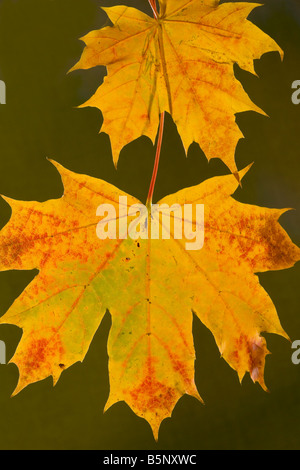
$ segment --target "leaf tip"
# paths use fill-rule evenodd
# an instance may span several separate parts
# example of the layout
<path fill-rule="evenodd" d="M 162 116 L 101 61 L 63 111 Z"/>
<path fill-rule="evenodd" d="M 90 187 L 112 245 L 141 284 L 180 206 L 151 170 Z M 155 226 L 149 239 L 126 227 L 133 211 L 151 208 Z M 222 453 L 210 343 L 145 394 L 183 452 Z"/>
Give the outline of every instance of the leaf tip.
<path fill-rule="evenodd" d="M 115 404 L 115 402 L 111 397 L 110 395 L 105 405 L 103 410 L 103 414 L 107 412 L 110 407 L 114 404 Z"/>
<path fill-rule="evenodd" d="M 78 67 L 78 63 L 76 64 L 67 71 L 67 75 L 73 72 L 74 71 L 78 70 L 79 69 Z"/>
<path fill-rule="evenodd" d="M 16 387 L 12 393 L 11 396 L 11 398 L 13 398 L 21 392 L 28 384 L 28 383 L 23 380 L 22 380 L 21 376 L 20 376 Z"/>
<path fill-rule="evenodd" d="M 8 197 L 1 194 L 0 193 L 1 198 L 7 203 L 11 206 L 11 204 L 13 200 L 13 199 Z"/>
<path fill-rule="evenodd" d="M 60 174 L 61 174 L 63 170 L 65 170 L 63 166 L 54 160 L 48 157 L 45 158 L 57 169 Z"/>
<path fill-rule="evenodd" d="M 248 172 L 251 168 L 254 163 L 253 161 L 251 164 L 250 164 L 242 170 L 238 172 L 239 171 L 233 172 L 233 175 L 241 188 L 242 188 L 242 180 L 244 177 Z"/>
<path fill-rule="evenodd" d="M 160 427 L 162 422 L 162 420 L 150 420 L 152 421 L 147 420 L 147 421 L 151 428 L 153 436 L 155 441 L 158 442 L 159 436 Z"/>
<path fill-rule="evenodd" d="M 198 400 L 201 404 L 205 405 L 204 401 L 200 395 L 195 384 L 194 384 L 191 390 L 187 391 L 186 393 L 187 393 L 194 398 Z"/>

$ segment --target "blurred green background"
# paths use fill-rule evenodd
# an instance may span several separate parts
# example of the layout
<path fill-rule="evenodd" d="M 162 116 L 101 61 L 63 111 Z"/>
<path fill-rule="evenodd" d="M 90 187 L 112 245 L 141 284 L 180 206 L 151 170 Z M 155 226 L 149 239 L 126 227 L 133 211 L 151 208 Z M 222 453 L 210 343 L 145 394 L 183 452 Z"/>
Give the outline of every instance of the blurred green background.
<path fill-rule="evenodd" d="M 291 363 L 291 345 L 280 337 L 266 335 L 271 354 L 266 361 L 266 383 L 272 393 L 266 394 L 246 376 L 241 387 L 237 375 L 220 357 L 212 335 L 197 319 L 193 320 L 196 354 L 196 383 L 207 406 L 202 406 L 195 399 L 185 396 L 177 404 L 172 418 L 163 421 L 158 444 L 154 442 L 149 425 L 137 416 L 123 403 L 116 404 L 104 415 L 102 411 L 109 392 L 106 344 L 111 318 L 107 313 L 82 364 L 76 364 L 65 372 L 54 389 L 51 378 L 28 387 L 15 398 L 9 398 L 18 380 L 18 369 L 13 365 L 0 365 L 0 449 L 300 449 L 300 367 Z M 121 3 L 116 1 L 82 0 L 1 0 L 0 5 L 0 78 L 7 83 L 7 105 L 0 105 L 0 193 L 17 199 L 43 201 L 62 196 L 62 185 L 58 173 L 45 157 L 51 157 L 73 171 L 105 179 L 144 201 L 147 195 L 154 159 L 154 149 L 148 138 L 141 138 L 123 149 L 117 172 L 113 166 L 109 138 L 98 133 L 102 122 L 101 112 L 93 108 L 75 109 L 93 94 L 106 73 L 103 67 L 66 74 L 80 57 L 84 45 L 78 39 L 91 30 L 99 28 L 107 22 L 106 15 L 98 7 Z M 252 112 L 237 115 L 237 121 L 245 136 L 238 145 L 236 155 L 237 164 L 240 169 L 251 162 L 255 163 L 235 196 L 239 201 L 270 207 L 291 207 L 299 210 L 286 213 L 280 221 L 295 243 L 300 243 L 300 188 L 299 181 L 300 107 L 291 103 L 291 82 L 300 79 L 300 0 L 268 0 L 251 14 L 250 19 L 278 42 L 285 52 L 285 59 L 281 61 L 278 53 L 268 53 L 254 63 L 258 77 L 235 67 L 236 75 L 253 101 L 270 116 L 265 117 Z M 208 162 L 197 144 L 192 145 L 186 158 L 175 126 L 168 115 L 155 196 L 156 200 L 181 188 L 197 184 L 211 176 L 229 172 L 219 160 Z M 274 301 L 283 325 L 292 340 L 300 339 L 299 278 L 300 268 L 299 264 L 293 269 L 260 275 L 261 282 Z M 35 275 L 37 271 L 0 273 L 0 315 L 2 315 Z M 8 360 L 13 356 L 22 332 L 14 326 L 0 326 L 0 339 L 6 342 Z M 11 216 L 8 204 L 0 200 L 0 225 L 5 225 Z M 147 0 L 127 1 L 123 2 L 150 13 Z"/>

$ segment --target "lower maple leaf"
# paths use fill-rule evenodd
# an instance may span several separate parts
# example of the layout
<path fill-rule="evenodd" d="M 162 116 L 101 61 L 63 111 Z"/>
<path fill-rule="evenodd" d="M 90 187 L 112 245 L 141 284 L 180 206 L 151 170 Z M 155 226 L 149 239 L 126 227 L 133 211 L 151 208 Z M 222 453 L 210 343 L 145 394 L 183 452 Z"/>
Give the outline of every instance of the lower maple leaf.
<path fill-rule="evenodd" d="M 39 273 L 1 319 L 1 324 L 15 324 L 23 330 L 23 335 L 12 361 L 19 367 L 20 377 L 15 393 L 32 383 L 52 375 L 55 384 L 64 369 L 83 359 L 107 309 L 111 312 L 112 322 L 108 345 L 110 384 L 110 394 L 106 408 L 119 401 L 125 400 L 135 412 L 149 422 L 156 438 L 162 420 L 170 416 L 177 401 L 185 393 L 200 399 L 194 380 L 194 366 L 195 356 L 192 333 L 192 311 L 211 330 L 223 357 L 237 372 L 241 381 L 246 372 L 265 389 L 264 376 L 265 357 L 268 353 L 262 332 L 275 333 L 288 338 L 281 326 L 274 305 L 254 273 L 291 267 L 300 257 L 300 250 L 294 245 L 277 220 L 284 211 L 242 204 L 231 197 L 239 184 L 233 175 L 212 178 L 197 186 L 185 189 L 160 201 L 162 207 L 204 204 L 204 244 L 202 249 L 187 249 L 190 238 L 171 235 L 169 239 L 152 239 L 148 236 L 154 223 L 152 216 L 140 222 L 140 239 L 134 215 L 139 201 L 104 181 L 73 173 L 54 163 L 62 177 L 65 191 L 62 198 L 41 203 L 18 201 L 6 198 L 12 209 L 11 219 L 0 233 L 0 270 L 26 270 L 38 268 Z M 99 231 L 103 231 L 103 223 L 99 228 L 99 220 L 106 220 L 108 233 L 122 231 L 122 238 L 99 240 Z M 99 205 L 108 213 L 115 210 L 116 217 L 100 219 Z M 124 221 L 135 224 L 130 237 L 124 236 Z M 182 219 L 195 229 L 197 223 L 195 213 L 191 212 L 192 220 Z M 171 212 L 170 217 L 175 228 L 177 213 Z M 161 227 L 167 233 L 163 220 L 161 215 Z"/>

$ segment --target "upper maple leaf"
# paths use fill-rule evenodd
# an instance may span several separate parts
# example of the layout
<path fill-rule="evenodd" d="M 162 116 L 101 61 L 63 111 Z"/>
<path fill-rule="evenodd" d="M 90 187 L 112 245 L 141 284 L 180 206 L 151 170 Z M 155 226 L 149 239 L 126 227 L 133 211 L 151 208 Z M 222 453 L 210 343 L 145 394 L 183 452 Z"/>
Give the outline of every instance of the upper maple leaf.
<path fill-rule="evenodd" d="M 114 25 L 90 33 L 82 38 L 86 45 L 80 60 L 72 70 L 85 69 L 104 64 L 108 70 L 108 75 L 93 97 L 83 105 L 97 107 L 102 111 L 104 119 L 102 131 L 110 135 L 114 162 L 117 163 L 121 148 L 143 134 L 155 141 L 160 113 L 167 111 L 172 115 L 186 150 L 192 142 L 198 142 L 208 159 L 220 157 L 234 174 L 236 168 L 234 156 L 237 143 L 242 134 L 235 122 L 235 113 L 251 110 L 262 112 L 251 101 L 234 75 L 233 63 L 254 74 L 253 60 L 268 51 L 282 51 L 275 42 L 247 19 L 248 15 L 259 4 L 243 3 L 226 3 L 219 5 L 219 0 L 161 0 L 159 18 L 152 18 L 136 9 L 125 6 L 117 6 L 104 9 Z"/>
<path fill-rule="evenodd" d="M 128 197 L 117 220 L 119 226 L 126 215 L 127 209 L 139 201 L 104 181 L 71 172 L 55 163 L 62 177 L 65 192 L 62 198 L 41 203 L 17 201 L 5 198 L 12 208 L 12 218 L 0 233 L 0 270 L 29 270 L 38 267 L 39 273 L 1 319 L 0 323 L 14 324 L 23 329 L 23 335 L 12 361 L 19 367 L 20 377 L 16 393 L 28 385 L 52 375 L 55 384 L 64 369 L 83 359 L 107 309 L 113 315 L 108 345 L 110 381 L 110 395 L 107 406 L 124 399 L 136 413 L 149 421 L 157 438 L 160 422 L 170 415 L 178 399 L 186 393 L 200 399 L 194 381 L 194 364 L 195 356 L 192 333 L 192 310 L 212 332 L 222 356 L 238 373 L 241 380 L 248 370 L 253 380 L 265 387 L 263 374 L 267 349 L 261 332 L 276 333 L 287 337 L 280 324 L 274 305 L 254 273 L 291 267 L 300 257 L 300 250 L 294 245 L 278 222 L 278 218 L 284 211 L 241 204 L 231 197 L 239 184 L 233 175 L 212 178 L 197 186 L 185 189 L 163 199 L 159 204 L 205 204 L 205 237 L 203 249 L 196 251 L 186 251 L 186 238 L 176 239 L 173 234 L 170 239 L 97 239 L 96 228 L 100 220 L 96 213 L 99 204 L 110 204 L 118 209 L 120 198 Z M 194 212 L 191 222 L 197 222 Z"/>

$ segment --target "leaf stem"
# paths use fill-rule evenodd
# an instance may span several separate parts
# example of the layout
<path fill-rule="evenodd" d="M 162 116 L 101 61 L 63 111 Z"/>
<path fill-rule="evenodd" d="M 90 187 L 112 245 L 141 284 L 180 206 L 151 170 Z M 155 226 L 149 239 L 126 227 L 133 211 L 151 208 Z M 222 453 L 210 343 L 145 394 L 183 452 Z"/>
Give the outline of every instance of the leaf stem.
<path fill-rule="evenodd" d="M 157 176 L 160 158 L 162 145 L 165 117 L 165 112 L 162 112 L 160 118 L 159 132 L 158 139 L 156 153 L 155 160 L 152 177 L 149 189 L 149 191 L 146 203 L 147 207 L 151 206 Z"/>
<path fill-rule="evenodd" d="M 155 18 L 157 19 L 159 15 L 158 12 L 156 4 L 156 0 L 148 0 L 149 3 L 151 7 Z"/>

